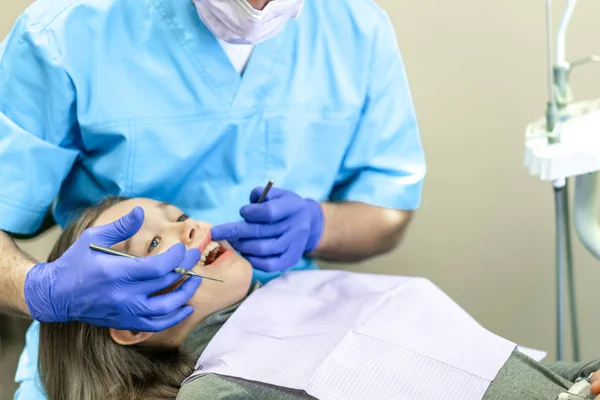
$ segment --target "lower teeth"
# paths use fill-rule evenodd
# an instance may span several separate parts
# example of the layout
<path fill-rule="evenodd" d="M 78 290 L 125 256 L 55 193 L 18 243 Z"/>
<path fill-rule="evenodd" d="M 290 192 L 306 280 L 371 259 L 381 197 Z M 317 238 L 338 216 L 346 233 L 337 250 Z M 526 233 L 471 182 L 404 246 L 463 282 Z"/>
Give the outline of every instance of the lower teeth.
<path fill-rule="evenodd" d="M 204 263 L 204 265 L 208 265 L 212 263 L 218 258 L 219 252 L 220 247 L 218 247 L 216 248 L 208 254 Z"/>

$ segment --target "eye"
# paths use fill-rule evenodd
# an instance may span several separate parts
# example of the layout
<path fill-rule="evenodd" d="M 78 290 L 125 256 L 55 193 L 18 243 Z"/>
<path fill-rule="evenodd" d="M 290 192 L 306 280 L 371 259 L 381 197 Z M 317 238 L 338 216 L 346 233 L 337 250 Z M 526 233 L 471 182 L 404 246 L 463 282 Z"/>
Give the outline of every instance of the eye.
<path fill-rule="evenodd" d="M 160 243 L 160 239 L 157 235 L 156 237 L 154 237 L 150 243 L 149 247 L 148 248 L 148 252 L 152 252 Z"/>
<path fill-rule="evenodd" d="M 189 218 L 186 214 L 182 214 L 177 220 L 177 222 L 182 222 L 188 219 Z"/>

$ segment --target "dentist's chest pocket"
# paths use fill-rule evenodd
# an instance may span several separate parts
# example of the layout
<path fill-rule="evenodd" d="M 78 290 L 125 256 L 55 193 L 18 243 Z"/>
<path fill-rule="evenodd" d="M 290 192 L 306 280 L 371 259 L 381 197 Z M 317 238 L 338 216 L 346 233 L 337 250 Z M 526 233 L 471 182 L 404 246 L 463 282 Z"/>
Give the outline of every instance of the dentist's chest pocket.
<path fill-rule="evenodd" d="M 357 126 L 357 119 L 351 116 L 340 116 L 324 118 L 318 118 L 312 115 L 295 115 L 285 117 L 271 118 L 266 121 L 267 168 L 273 171 L 287 171 L 286 179 L 295 182 L 310 182 L 325 187 L 332 187 L 336 177 L 342 165 L 346 154 L 352 143 L 353 136 Z"/>
<path fill-rule="evenodd" d="M 133 192 L 154 195 L 158 186 L 164 192 L 176 192 L 183 196 L 202 198 L 206 202 L 221 202 L 229 182 L 242 192 L 227 192 L 227 196 L 246 197 L 251 188 L 268 178 L 273 178 L 282 185 L 288 185 L 307 196 L 319 197 L 325 196 L 334 183 L 356 129 L 356 121 L 349 117 L 317 118 L 313 115 L 281 114 L 269 116 L 256 111 L 242 116 L 180 119 L 138 123 L 131 129 L 131 167 L 128 172 Z"/>

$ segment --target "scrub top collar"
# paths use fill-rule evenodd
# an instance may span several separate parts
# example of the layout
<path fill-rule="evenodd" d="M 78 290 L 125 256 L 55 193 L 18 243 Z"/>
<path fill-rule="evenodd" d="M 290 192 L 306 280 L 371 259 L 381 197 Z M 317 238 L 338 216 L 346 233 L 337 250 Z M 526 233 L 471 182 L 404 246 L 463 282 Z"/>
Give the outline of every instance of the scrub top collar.
<path fill-rule="evenodd" d="M 299 21 L 295 20 L 289 21 L 281 32 L 273 37 L 256 45 L 255 46 L 242 76 L 233 66 L 227 55 L 212 32 L 203 24 L 192 1 L 188 0 L 152 0 L 162 18 L 169 27 L 192 61 L 198 67 L 198 71 L 211 89 L 219 102 L 225 109 L 238 108 L 251 108 L 264 99 L 264 93 L 277 62 L 278 57 L 284 43 L 292 47 L 295 30 L 293 25 Z M 206 57 L 206 53 L 212 56 Z"/>

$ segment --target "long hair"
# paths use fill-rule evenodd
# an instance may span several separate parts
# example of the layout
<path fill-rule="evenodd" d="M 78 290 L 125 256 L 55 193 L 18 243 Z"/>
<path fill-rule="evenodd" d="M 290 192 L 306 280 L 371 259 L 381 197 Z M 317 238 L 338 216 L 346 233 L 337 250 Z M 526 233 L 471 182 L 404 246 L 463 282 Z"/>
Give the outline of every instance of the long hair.
<path fill-rule="evenodd" d="M 193 372 L 194 360 L 182 354 L 179 350 L 150 348 L 143 345 L 122 346 L 114 342 L 109 334 L 108 329 L 81 322 L 70 322 L 66 323 L 40 323 L 39 357 L 38 364 L 42 383 L 49 400 L 158 400 L 175 399 L 182 381 Z M 123 198 L 111 197 L 84 211 L 79 218 L 72 223 L 63 231 L 48 258 L 49 262 L 55 261 L 72 245 L 87 228 L 91 227 L 103 211 L 124 200 Z"/>

